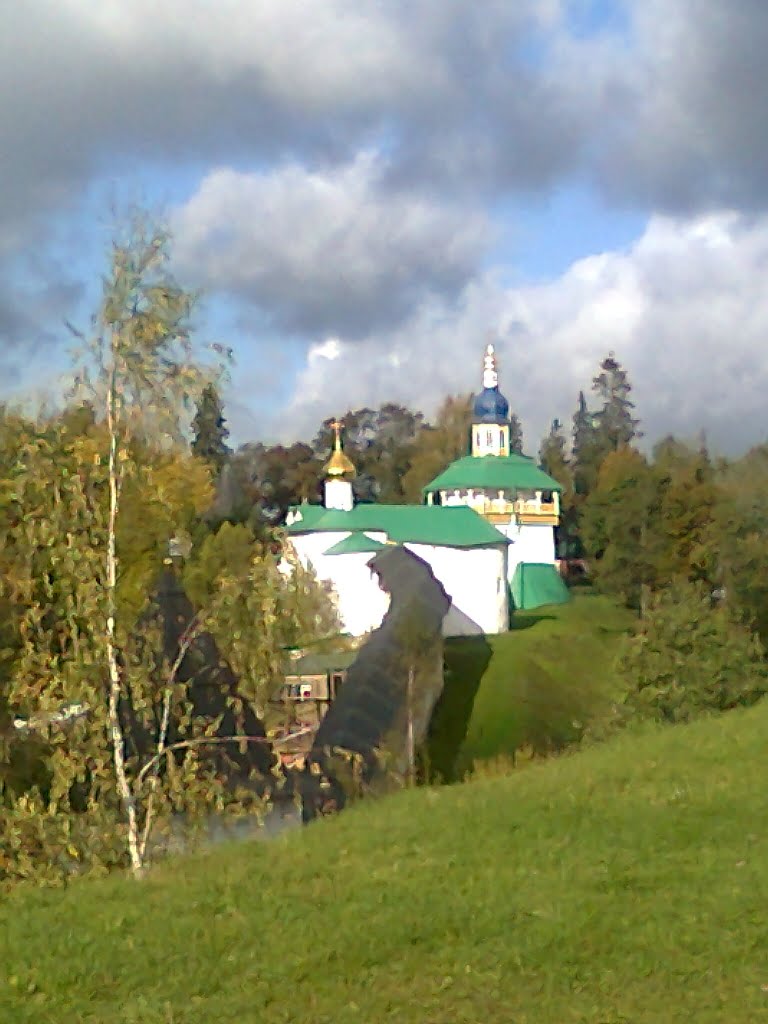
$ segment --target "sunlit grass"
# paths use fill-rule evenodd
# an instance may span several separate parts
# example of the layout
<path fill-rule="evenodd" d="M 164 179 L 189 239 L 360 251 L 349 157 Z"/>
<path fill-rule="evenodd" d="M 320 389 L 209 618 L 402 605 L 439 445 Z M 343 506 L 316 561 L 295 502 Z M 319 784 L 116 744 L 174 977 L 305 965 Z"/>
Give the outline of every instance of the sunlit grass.
<path fill-rule="evenodd" d="M 435 772 L 448 780 L 461 777 L 484 762 L 520 763 L 533 751 L 550 751 L 568 743 L 581 733 L 584 724 L 605 714 L 622 687 L 613 667 L 619 644 L 635 622 L 632 614 L 608 598 L 578 590 L 569 604 L 515 614 L 512 632 L 480 640 L 473 638 L 449 640 L 446 646 L 446 692 L 435 720 L 430 751 Z"/>
<path fill-rule="evenodd" d="M 269 843 L 223 847 L 208 855 L 165 865 L 142 884 L 123 877 L 79 881 L 64 891 L 16 891 L 0 910 L 1 1022 L 192 1024 L 259 1022 L 450 1024 L 461 1021 L 488 1024 L 644 1024 L 752 1024 L 768 1015 L 768 928 L 765 911 L 768 883 L 768 788 L 764 785 L 768 705 L 685 726 L 623 734 L 603 746 L 531 765 L 528 770 L 451 787 L 415 790 L 357 805 L 338 817 Z"/>

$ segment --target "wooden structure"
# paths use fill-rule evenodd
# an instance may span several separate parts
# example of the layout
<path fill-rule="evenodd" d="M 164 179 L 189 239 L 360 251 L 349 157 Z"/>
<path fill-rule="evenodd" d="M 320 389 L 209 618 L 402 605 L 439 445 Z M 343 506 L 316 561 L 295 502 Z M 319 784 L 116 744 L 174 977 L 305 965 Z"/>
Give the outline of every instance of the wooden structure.
<path fill-rule="evenodd" d="M 344 651 L 316 653 L 298 653 L 291 663 L 283 684 L 271 703 L 272 717 L 278 721 L 272 737 L 278 741 L 281 762 L 285 768 L 302 768 L 320 724 L 344 683 L 349 668 L 357 656 L 357 650 Z"/>

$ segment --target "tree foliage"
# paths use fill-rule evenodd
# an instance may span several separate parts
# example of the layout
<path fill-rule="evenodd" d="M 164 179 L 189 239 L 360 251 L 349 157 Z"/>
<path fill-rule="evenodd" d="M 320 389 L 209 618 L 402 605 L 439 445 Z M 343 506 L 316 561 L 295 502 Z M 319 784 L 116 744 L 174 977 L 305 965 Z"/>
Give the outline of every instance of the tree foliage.
<path fill-rule="evenodd" d="M 177 677 L 178 664 L 169 662 L 154 621 L 143 614 L 169 538 L 192 521 L 210 499 L 210 472 L 183 451 L 183 417 L 208 378 L 194 361 L 188 324 L 194 298 L 177 285 L 168 272 L 167 238 L 137 222 L 127 237 L 114 244 L 101 305 L 90 336 L 84 336 L 78 382 L 91 404 L 68 412 L 58 421 L 23 425 L 16 438 L 16 453 L 5 483 L 2 505 L 12 529 L 2 550 L 5 596 L 14 610 L 8 703 L 23 724 L 4 735 L 7 746 L 34 750 L 39 763 L 22 785 L 6 785 L 0 857 L 11 872 L 15 857 L 22 873 L 42 869 L 65 874 L 81 866 L 128 862 L 140 874 L 155 826 L 182 812 L 187 816 L 209 802 L 222 800 L 221 779 L 206 763 L 199 743 L 217 723 L 192 715 L 189 689 Z M 164 756 L 168 736 L 180 727 L 187 740 L 183 751 Z"/>
<path fill-rule="evenodd" d="M 193 439 L 192 444 L 192 452 L 211 466 L 215 474 L 219 473 L 231 454 L 231 448 L 226 444 L 229 433 L 223 414 L 223 408 L 218 390 L 213 383 L 207 383 L 200 394 L 195 415 L 192 422 Z"/>
<path fill-rule="evenodd" d="M 551 424 L 550 431 L 542 441 L 539 450 L 539 462 L 543 470 L 563 487 L 561 507 L 568 508 L 573 491 L 573 474 L 567 452 L 567 443 L 562 424 L 559 419 L 554 419 Z"/>
<path fill-rule="evenodd" d="M 705 448 L 694 449 L 671 438 L 666 438 L 654 448 L 653 461 L 658 500 L 656 559 L 657 563 L 656 576 L 661 585 L 678 578 L 714 586 L 717 581 L 717 562 L 716 517 L 722 494 L 713 465 Z"/>
<path fill-rule="evenodd" d="M 768 563 L 768 445 L 761 445 L 754 448 L 739 460 L 721 469 L 719 499 L 715 513 L 712 556 L 718 569 L 717 582 L 724 590 L 727 600 L 736 614 L 758 631 L 764 642 L 768 643 L 768 575 L 765 568 Z"/>
<path fill-rule="evenodd" d="M 629 397 L 632 389 L 627 372 L 616 359 L 614 353 L 610 352 L 601 363 L 599 372 L 593 380 L 592 388 L 601 405 L 594 416 L 597 443 L 602 452 L 607 453 L 628 445 L 641 436 L 639 429 L 639 420 L 634 417 L 634 404 Z"/>
<path fill-rule="evenodd" d="M 241 682 L 241 692 L 252 704 L 257 714 L 262 718 L 284 674 L 290 651 L 339 634 L 341 627 L 332 592 L 316 578 L 313 572 L 302 565 L 284 539 L 268 545 L 256 539 L 247 525 L 226 523 L 214 534 L 208 535 L 184 567 L 183 578 L 186 590 L 195 605 L 204 611 L 203 620 Z"/>
<path fill-rule="evenodd" d="M 403 479 L 403 491 L 405 501 L 419 503 L 422 498 L 422 489 L 452 462 L 468 453 L 472 412 L 472 397 L 468 394 L 449 396 L 443 400 L 432 423 L 423 423 L 416 437 L 410 456 L 410 466 Z"/>
<path fill-rule="evenodd" d="M 510 412 L 509 425 L 510 429 L 509 438 L 509 443 L 510 453 L 522 455 L 524 442 L 522 424 L 516 413 Z"/>
<path fill-rule="evenodd" d="M 627 704 L 639 714 L 668 722 L 686 721 L 706 712 L 718 712 L 754 703 L 768 691 L 768 675 L 762 646 L 755 635 L 735 619 L 726 605 L 714 605 L 708 592 L 699 585 L 681 581 L 669 585 L 655 596 L 636 636 L 628 641 L 618 663 L 629 689 Z"/>
<path fill-rule="evenodd" d="M 654 522 L 657 515 L 657 495 L 653 471 L 644 457 L 633 448 L 623 448 L 607 456 L 601 466 L 595 488 L 584 503 L 581 520 L 581 531 L 583 542 L 593 559 L 594 572 L 599 586 L 607 593 L 614 594 L 631 607 L 640 609 L 646 589 L 654 585 L 655 579 L 654 538 Z"/>
<path fill-rule="evenodd" d="M 375 501 L 386 504 L 401 503 L 404 499 L 403 482 L 411 466 L 415 443 L 423 422 L 423 415 L 399 404 L 388 402 L 376 409 L 365 408 L 349 411 L 342 417 L 345 451 L 355 465 L 356 475 L 353 485 L 357 500 L 365 502 Z M 333 436 L 331 425 L 333 417 L 323 422 L 312 443 L 315 454 L 322 463 L 326 460 L 332 448 Z"/>
<path fill-rule="evenodd" d="M 228 509 L 222 506 L 222 516 L 235 522 L 246 522 L 263 535 L 283 522 L 290 506 L 303 502 L 320 500 L 321 491 L 322 463 L 310 446 L 301 441 L 287 447 L 282 445 L 267 446 L 260 443 L 249 443 L 239 448 L 231 462 L 232 480 L 222 480 L 222 489 L 229 484 L 235 495 L 235 503 Z"/>
<path fill-rule="evenodd" d="M 572 460 L 575 494 L 580 497 L 588 495 L 595 485 L 600 465 L 601 455 L 594 413 L 589 410 L 584 392 L 579 391 L 577 407 L 573 417 L 572 436 Z"/>

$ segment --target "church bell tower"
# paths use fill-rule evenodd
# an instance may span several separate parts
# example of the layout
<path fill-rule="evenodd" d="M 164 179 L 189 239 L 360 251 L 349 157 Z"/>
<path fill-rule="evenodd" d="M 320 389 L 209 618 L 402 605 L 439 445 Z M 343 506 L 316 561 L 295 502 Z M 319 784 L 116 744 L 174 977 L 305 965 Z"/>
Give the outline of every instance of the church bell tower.
<path fill-rule="evenodd" d="M 324 467 L 325 480 L 324 485 L 324 504 L 327 509 L 350 511 L 354 508 L 354 498 L 352 484 L 356 471 L 353 463 L 343 451 L 341 440 L 342 423 L 335 419 L 330 425 L 334 433 L 333 452 Z"/>
<path fill-rule="evenodd" d="M 477 397 L 474 404 L 471 431 L 471 454 L 476 457 L 493 456 L 508 456 L 510 452 L 509 404 L 499 390 L 496 357 L 493 344 L 488 344 L 484 357 L 483 372 L 483 389 Z"/>

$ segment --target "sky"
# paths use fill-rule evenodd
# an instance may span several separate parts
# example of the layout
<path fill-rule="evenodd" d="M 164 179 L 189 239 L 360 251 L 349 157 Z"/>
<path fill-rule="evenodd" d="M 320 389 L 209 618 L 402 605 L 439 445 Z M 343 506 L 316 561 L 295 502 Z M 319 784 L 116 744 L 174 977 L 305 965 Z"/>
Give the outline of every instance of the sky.
<path fill-rule="evenodd" d="M 395 400 L 432 414 L 445 394 L 479 389 L 484 345 L 495 342 L 502 389 L 520 418 L 531 455 L 554 417 L 570 424 L 580 388 L 588 391 L 600 360 L 611 349 L 627 370 L 648 443 L 670 433 L 695 440 L 704 431 L 712 450 L 735 456 L 768 435 L 768 131 L 768 4 L 761 0 L 280 0 L 0 0 L 0 398 L 56 400 L 70 364 L 68 321 L 86 327 L 96 303 L 114 221 L 111 211 L 138 203 L 159 212 L 172 230 L 174 270 L 181 281 L 202 291 L 196 336 L 231 346 L 235 360 L 223 398 L 234 442 L 311 438 L 323 417 Z"/>

